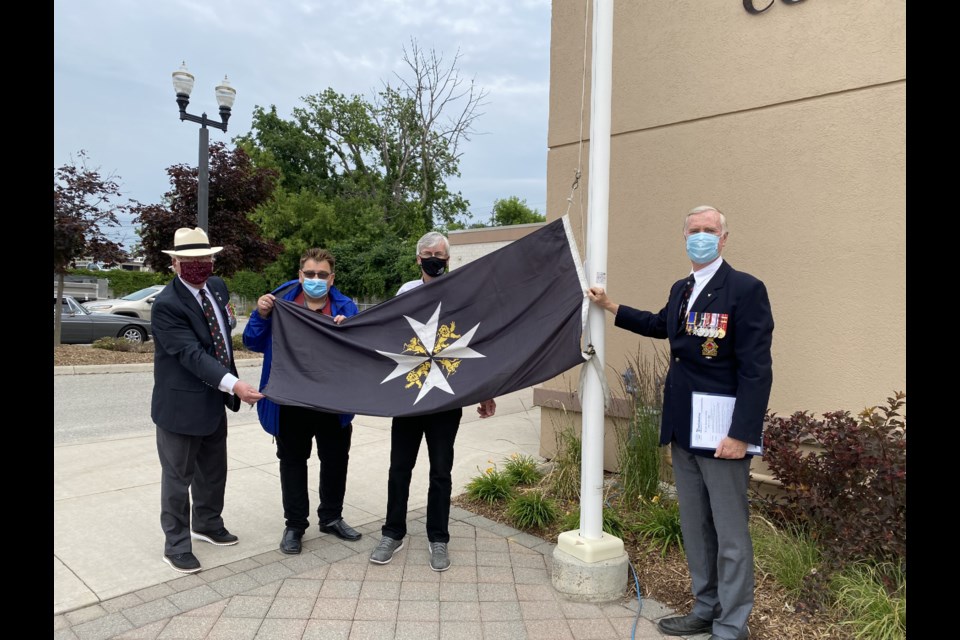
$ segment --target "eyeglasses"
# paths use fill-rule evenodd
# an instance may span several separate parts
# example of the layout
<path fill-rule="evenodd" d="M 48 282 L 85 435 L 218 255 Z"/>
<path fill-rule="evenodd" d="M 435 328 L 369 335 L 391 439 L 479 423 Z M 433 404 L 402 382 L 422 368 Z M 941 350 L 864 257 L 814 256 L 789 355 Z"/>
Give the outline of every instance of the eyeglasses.
<path fill-rule="evenodd" d="M 305 278 L 310 279 L 319 278 L 324 279 L 328 278 L 331 274 L 325 271 L 305 271 L 301 270 L 301 272 Z"/>
<path fill-rule="evenodd" d="M 433 258 L 434 257 L 443 260 L 447 260 L 448 258 L 447 254 L 442 252 L 433 252 L 425 251 L 418 254 L 420 258 L 425 259 Z"/>

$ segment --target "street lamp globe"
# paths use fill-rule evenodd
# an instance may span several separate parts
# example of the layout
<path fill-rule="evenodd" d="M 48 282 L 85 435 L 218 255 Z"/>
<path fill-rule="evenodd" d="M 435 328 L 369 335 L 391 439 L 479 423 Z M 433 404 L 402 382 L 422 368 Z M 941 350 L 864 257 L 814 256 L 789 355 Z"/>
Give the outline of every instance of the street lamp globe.
<path fill-rule="evenodd" d="M 200 117 L 186 112 L 195 78 L 187 69 L 184 61 L 179 69 L 171 73 L 181 120 L 200 124 L 199 154 L 198 172 L 197 215 L 198 226 L 208 232 L 208 207 L 209 175 L 208 169 L 209 143 L 208 126 L 227 132 L 227 125 L 236 96 L 236 92 L 225 75 L 223 82 L 215 88 L 215 94 L 219 108 L 220 123 L 208 119 L 205 112 Z"/>
<path fill-rule="evenodd" d="M 188 99 L 193 89 L 195 77 L 187 70 L 185 60 L 181 65 L 180 69 L 172 73 L 173 83 L 177 96 L 184 95 Z"/>

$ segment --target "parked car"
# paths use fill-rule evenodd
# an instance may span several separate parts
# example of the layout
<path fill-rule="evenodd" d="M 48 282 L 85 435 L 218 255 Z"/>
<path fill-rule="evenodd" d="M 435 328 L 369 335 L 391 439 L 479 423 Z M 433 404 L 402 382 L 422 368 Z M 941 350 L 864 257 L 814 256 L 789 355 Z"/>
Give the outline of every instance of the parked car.
<path fill-rule="evenodd" d="M 119 299 L 112 299 L 91 301 L 83 304 L 86 309 L 94 313 L 112 314 L 139 318 L 150 321 L 152 305 L 158 294 L 164 289 L 165 285 L 155 285 L 132 293 Z"/>
<path fill-rule="evenodd" d="M 110 314 L 98 314 L 88 311 L 72 297 L 64 296 L 61 300 L 61 344 L 89 344 L 102 337 L 110 337 L 123 338 L 135 343 L 145 343 L 150 337 L 150 322 L 142 319 Z M 54 310 L 58 307 L 56 294 L 54 296 Z"/>

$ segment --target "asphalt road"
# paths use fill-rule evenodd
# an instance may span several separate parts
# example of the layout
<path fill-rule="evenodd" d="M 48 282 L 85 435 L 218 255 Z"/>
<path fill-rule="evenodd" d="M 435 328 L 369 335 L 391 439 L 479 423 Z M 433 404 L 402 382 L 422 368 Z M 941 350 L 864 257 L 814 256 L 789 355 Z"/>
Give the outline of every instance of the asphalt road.
<path fill-rule="evenodd" d="M 150 407 L 153 384 L 153 370 L 135 373 L 116 373 L 54 376 L 54 445 L 57 446 L 154 434 L 155 428 L 150 418 Z M 243 405 L 238 413 L 228 411 L 228 424 L 232 425 L 258 421 L 256 412 Z M 258 385 L 260 376 L 260 367 L 243 367 L 239 369 L 241 379 L 253 385 Z"/>

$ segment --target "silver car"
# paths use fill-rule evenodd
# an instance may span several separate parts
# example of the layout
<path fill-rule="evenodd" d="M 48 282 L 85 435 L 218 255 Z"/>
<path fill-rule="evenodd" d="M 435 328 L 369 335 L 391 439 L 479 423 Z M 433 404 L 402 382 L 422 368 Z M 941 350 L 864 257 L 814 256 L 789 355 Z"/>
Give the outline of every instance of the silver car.
<path fill-rule="evenodd" d="M 91 313 L 70 296 L 64 296 L 61 302 L 61 344 L 89 344 L 102 337 L 110 337 L 123 338 L 135 343 L 145 343 L 150 337 L 150 321 L 120 315 Z M 54 310 L 58 307 L 56 295 L 54 295 Z"/>
<path fill-rule="evenodd" d="M 95 313 L 114 314 L 150 320 L 152 305 L 159 293 L 164 289 L 165 285 L 155 285 L 132 293 L 119 299 L 96 300 L 87 302 L 83 304 L 86 309 Z"/>

